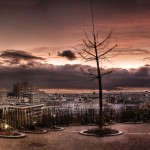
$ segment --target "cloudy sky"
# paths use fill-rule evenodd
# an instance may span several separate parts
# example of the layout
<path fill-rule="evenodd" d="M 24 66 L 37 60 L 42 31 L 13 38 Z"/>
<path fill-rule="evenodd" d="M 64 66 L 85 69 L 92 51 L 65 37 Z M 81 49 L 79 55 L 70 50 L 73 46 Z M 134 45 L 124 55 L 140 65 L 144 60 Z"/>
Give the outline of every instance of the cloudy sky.
<path fill-rule="evenodd" d="M 78 53 L 83 47 L 84 29 L 89 35 L 91 30 L 91 22 L 90 5 L 89 0 L 82 0 L 78 1 L 74 0 L 0 0 L 0 71 L 0 87 L 10 88 L 14 82 L 31 81 L 38 83 L 42 89 L 96 89 L 97 85 L 96 81 L 92 82 L 89 79 L 84 73 L 95 69 L 95 62 L 91 62 L 85 63 Z M 99 31 L 99 39 L 100 41 L 108 35 L 111 30 L 113 31 L 108 49 L 116 42 L 118 46 L 110 53 L 116 56 L 108 60 L 101 63 L 105 71 L 109 70 L 113 68 L 113 73 L 103 79 L 103 84 L 104 90 L 146 90 L 149 88 L 150 74 L 150 41 L 149 43 L 150 35 L 150 0 L 93 0 L 94 16 L 96 30 Z"/>

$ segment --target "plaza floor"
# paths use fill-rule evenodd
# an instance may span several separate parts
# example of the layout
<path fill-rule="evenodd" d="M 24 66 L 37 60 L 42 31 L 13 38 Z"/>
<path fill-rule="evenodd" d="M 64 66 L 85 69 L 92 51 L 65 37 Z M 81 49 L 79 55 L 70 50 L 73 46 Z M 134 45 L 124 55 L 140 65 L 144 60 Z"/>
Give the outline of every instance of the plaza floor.
<path fill-rule="evenodd" d="M 0 150 L 150 150 L 150 124 L 116 124 L 109 127 L 116 129 L 117 129 L 123 132 L 124 132 L 124 134 L 119 136 L 101 137 L 92 137 L 80 135 L 78 132 L 89 128 L 93 128 L 93 126 L 81 126 L 65 127 L 65 131 L 51 131 L 45 134 L 27 134 L 26 138 L 16 139 L 10 139 L 0 138 Z"/>

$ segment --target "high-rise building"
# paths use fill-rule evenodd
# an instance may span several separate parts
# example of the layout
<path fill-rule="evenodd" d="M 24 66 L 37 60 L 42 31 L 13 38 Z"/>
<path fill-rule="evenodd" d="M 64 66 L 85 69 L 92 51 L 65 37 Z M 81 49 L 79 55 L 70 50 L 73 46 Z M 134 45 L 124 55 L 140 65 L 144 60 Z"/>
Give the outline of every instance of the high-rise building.
<path fill-rule="evenodd" d="M 36 103 L 40 102 L 39 93 L 39 88 L 37 84 L 24 82 L 25 83 L 17 83 L 13 84 L 13 92 L 14 96 L 20 99 L 20 101 L 32 103 Z"/>

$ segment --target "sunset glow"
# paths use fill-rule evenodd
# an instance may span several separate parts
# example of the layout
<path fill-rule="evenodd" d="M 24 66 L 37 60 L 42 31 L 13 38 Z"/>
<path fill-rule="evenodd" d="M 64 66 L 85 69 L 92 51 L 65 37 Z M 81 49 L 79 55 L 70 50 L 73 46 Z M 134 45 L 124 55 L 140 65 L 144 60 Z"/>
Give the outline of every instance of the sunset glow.
<path fill-rule="evenodd" d="M 22 81 L 31 81 L 34 75 L 35 83 L 47 79 L 50 84 L 42 83 L 40 88 L 57 88 L 88 89 L 87 80 L 81 86 L 73 81 L 73 79 L 83 75 L 81 70 L 95 69 L 96 65 L 95 62 L 84 62 L 78 53 L 83 49 L 83 40 L 85 37 L 83 30 L 85 30 L 90 38 L 91 36 L 91 21 L 90 6 L 88 1 L 62 0 L 63 1 L 35 0 L 34 1 L 24 0 L 20 1 L 16 0 L 2 0 L 0 3 L 0 7 L 1 13 L 0 18 L 1 22 L 0 27 L 0 67 L 1 71 L 0 73 L 2 77 L 0 82 L 2 87 L 10 87 L 4 81 L 9 79 L 10 83 Z M 109 54 L 110 58 L 101 62 L 101 67 L 105 69 L 122 70 L 119 74 L 121 76 L 122 72 L 127 72 L 129 78 L 140 80 L 137 86 L 140 88 L 148 88 L 148 84 L 142 83 L 149 81 L 148 76 L 150 75 L 149 71 L 150 57 L 150 44 L 149 40 L 150 36 L 150 22 L 149 18 L 150 14 L 150 4 L 149 0 L 143 0 L 139 1 L 131 0 L 115 1 L 107 0 L 93 0 L 95 29 L 99 32 L 99 42 L 105 38 L 112 29 L 113 31 L 112 36 L 108 48 L 112 46 L 116 42 L 118 46 Z M 120 86 L 120 82 L 124 82 L 127 78 L 125 74 L 123 74 L 124 78 L 120 79 L 118 78 L 114 87 L 110 88 L 111 84 L 104 80 L 104 90 L 116 90 Z M 131 75 L 130 69 L 135 69 L 144 79 L 141 81 L 139 76 L 135 73 L 132 78 Z M 62 79 L 58 81 L 57 79 L 54 79 L 52 75 L 56 76 L 59 79 L 59 73 L 60 69 L 62 72 Z M 17 78 L 12 77 L 11 74 L 15 75 L 15 71 L 19 73 Z M 42 71 L 51 74 L 49 77 L 42 74 Z M 97 86 L 94 81 L 91 88 L 97 89 Z M 65 87 L 62 82 L 68 82 L 69 85 Z M 128 88 L 132 86 L 128 84 L 123 87 Z M 25 76 L 21 74 L 22 72 L 29 75 Z M 78 76 L 75 76 L 70 79 L 72 74 Z M 35 75 L 35 71 L 39 71 Z M 68 81 L 66 78 L 68 75 Z M 69 75 L 67 74 L 69 70 Z"/>

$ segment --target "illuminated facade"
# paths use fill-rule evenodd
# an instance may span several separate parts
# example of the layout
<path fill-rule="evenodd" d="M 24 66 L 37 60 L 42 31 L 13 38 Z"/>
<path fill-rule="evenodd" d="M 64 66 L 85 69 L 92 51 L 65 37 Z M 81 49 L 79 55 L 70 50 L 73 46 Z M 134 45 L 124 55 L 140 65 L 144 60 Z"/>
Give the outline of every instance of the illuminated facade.
<path fill-rule="evenodd" d="M 5 120 L 8 124 L 15 128 L 21 128 L 25 127 L 29 125 L 32 125 L 33 123 L 40 124 L 42 121 L 42 117 L 43 109 L 44 105 L 42 104 L 38 105 L 27 105 L 5 106 L 4 105 L 0 107 L 0 119 L 1 119 Z"/>

